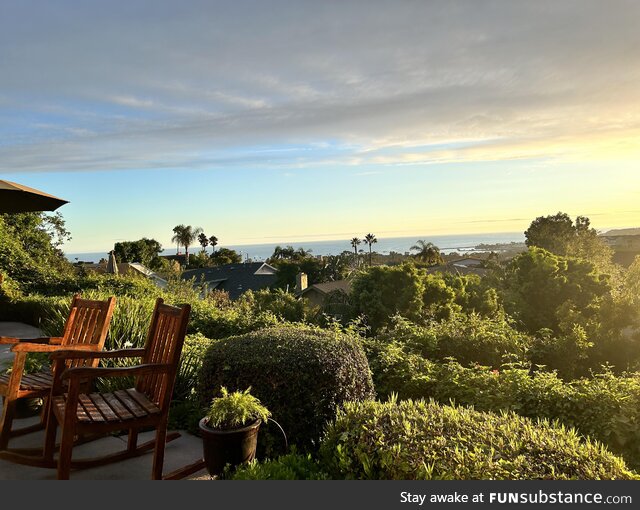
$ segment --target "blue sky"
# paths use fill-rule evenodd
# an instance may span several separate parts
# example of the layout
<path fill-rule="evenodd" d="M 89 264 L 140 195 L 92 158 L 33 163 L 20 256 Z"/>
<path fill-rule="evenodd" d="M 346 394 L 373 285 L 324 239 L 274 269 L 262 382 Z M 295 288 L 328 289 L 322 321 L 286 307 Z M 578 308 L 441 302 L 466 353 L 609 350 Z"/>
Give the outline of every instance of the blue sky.
<path fill-rule="evenodd" d="M 356 2 L 212 2 L 196 1 L 62 2 L 0 1 L 0 176 L 63 197 L 71 202 L 60 209 L 73 235 L 67 252 L 106 251 L 117 241 L 153 236 L 169 248 L 172 227 L 181 222 L 202 227 L 228 245 L 347 238 L 369 232 L 387 236 L 523 231 L 534 217 L 561 211 L 590 216 L 596 228 L 640 226 L 640 63 L 639 4 L 631 1 L 501 2 Z"/>

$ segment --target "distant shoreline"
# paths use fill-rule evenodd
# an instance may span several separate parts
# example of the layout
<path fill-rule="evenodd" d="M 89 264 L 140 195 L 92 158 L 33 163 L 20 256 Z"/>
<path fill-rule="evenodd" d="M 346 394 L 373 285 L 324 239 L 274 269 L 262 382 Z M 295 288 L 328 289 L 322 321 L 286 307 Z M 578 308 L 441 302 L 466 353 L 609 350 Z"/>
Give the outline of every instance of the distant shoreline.
<path fill-rule="evenodd" d="M 423 236 L 412 236 L 379 238 L 377 243 L 372 246 L 373 251 L 384 254 L 395 252 L 403 254 L 411 251 L 410 249 L 419 239 L 434 243 L 445 254 L 454 252 L 463 253 L 474 251 L 498 251 L 504 248 L 515 247 L 514 244 L 524 243 L 525 238 L 523 232 L 506 232 L 502 233 Z M 236 250 L 242 255 L 243 259 L 264 260 L 270 256 L 276 246 L 286 246 L 290 245 L 296 248 L 302 247 L 311 251 L 311 255 L 337 255 L 344 251 L 353 252 L 349 239 L 342 240 L 266 243 L 247 245 L 226 245 L 222 244 L 217 246 Z M 101 252 L 73 253 L 65 253 L 66 257 L 71 261 L 97 262 L 108 255 L 108 250 Z M 176 247 L 166 247 L 160 255 L 176 255 Z M 202 249 L 197 243 L 190 247 L 190 253 L 197 253 Z M 359 248 L 368 250 L 367 246 L 363 243 Z"/>

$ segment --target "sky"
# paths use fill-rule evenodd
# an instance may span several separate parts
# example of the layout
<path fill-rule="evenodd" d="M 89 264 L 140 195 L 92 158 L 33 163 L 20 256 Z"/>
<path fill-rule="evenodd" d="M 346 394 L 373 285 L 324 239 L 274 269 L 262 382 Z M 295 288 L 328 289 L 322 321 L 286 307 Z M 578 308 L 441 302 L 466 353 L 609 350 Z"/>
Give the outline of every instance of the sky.
<path fill-rule="evenodd" d="M 0 0 L 0 176 L 70 200 L 60 209 L 74 238 L 64 246 L 68 253 L 107 251 L 118 241 L 152 237 L 168 248 L 175 224 L 197 225 L 227 245 L 352 238 L 369 232 L 384 237 L 523 231 L 535 217 L 559 212 L 589 216 L 597 229 L 640 227 L 640 3 L 632 0 L 494 1 L 193 1 L 57 1 Z"/>

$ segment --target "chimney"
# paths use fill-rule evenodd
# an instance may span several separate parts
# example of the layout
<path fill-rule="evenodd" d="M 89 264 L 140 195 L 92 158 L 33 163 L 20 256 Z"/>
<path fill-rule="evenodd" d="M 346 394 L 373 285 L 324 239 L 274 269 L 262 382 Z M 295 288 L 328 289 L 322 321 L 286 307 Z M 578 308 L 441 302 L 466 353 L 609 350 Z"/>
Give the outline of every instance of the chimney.
<path fill-rule="evenodd" d="M 295 293 L 299 293 L 306 289 L 308 285 L 307 274 L 303 272 L 301 272 L 296 275 L 296 282 Z"/>

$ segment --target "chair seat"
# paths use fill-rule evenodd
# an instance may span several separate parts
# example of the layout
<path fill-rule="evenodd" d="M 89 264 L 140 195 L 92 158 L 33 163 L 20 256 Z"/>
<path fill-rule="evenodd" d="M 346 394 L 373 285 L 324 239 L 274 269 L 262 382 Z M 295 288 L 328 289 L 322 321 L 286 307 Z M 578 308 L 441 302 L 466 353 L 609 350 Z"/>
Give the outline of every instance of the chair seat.
<path fill-rule="evenodd" d="M 120 390 L 111 393 L 100 393 L 80 394 L 76 413 L 78 422 L 83 423 L 120 423 L 160 414 L 161 410 L 143 394 L 134 389 Z M 64 415 L 67 394 L 53 397 L 53 411 L 61 420 Z"/>
<path fill-rule="evenodd" d="M 30 374 L 23 374 L 21 380 L 20 391 L 50 391 L 53 381 L 53 374 L 49 371 L 43 371 Z M 10 378 L 10 374 L 0 374 L 0 386 L 7 386 Z"/>

